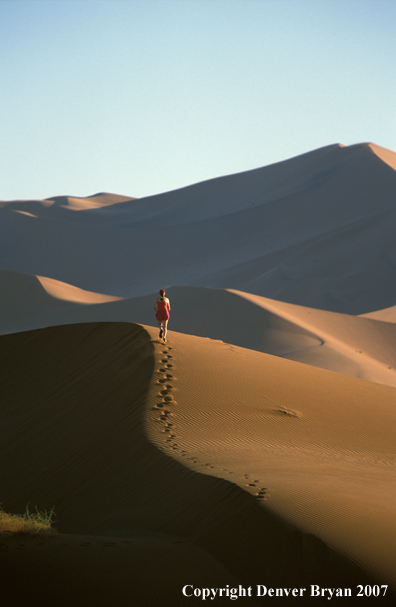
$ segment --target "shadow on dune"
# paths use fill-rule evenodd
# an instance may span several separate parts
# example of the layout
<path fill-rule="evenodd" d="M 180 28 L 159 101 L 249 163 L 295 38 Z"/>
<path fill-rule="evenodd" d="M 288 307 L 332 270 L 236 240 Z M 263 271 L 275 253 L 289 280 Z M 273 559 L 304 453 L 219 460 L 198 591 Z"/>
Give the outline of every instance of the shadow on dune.
<path fill-rule="evenodd" d="M 334 588 L 352 588 L 349 604 L 355 604 L 356 586 L 374 583 L 366 574 L 317 539 L 292 527 L 258 504 L 254 498 L 228 481 L 194 472 L 166 455 L 149 441 L 145 432 L 144 415 L 155 362 L 155 350 L 149 334 L 142 326 L 125 323 L 91 323 L 55 327 L 0 337 L 1 415 L 1 500 L 6 511 L 24 512 L 27 501 L 41 509 L 55 508 L 59 535 L 45 540 L 41 538 L 0 537 L 0 569 L 2 573 L 2 595 L 7 605 L 153 605 L 174 606 L 200 602 L 202 598 L 185 598 L 181 589 L 187 584 L 197 587 L 252 587 L 252 598 L 238 598 L 239 603 L 257 605 L 256 584 L 274 588 L 306 588 L 305 597 L 299 599 L 299 604 L 309 604 L 310 584 Z M 389 592 L 380 605 L 393 604 L 395 596 Z M 327 599 L 315 598 L 315 604 L 327 604 Z M 298 599 L 278 597 L 278 602 Z M 226 596 L 213 602 L 230 601 Z"/>

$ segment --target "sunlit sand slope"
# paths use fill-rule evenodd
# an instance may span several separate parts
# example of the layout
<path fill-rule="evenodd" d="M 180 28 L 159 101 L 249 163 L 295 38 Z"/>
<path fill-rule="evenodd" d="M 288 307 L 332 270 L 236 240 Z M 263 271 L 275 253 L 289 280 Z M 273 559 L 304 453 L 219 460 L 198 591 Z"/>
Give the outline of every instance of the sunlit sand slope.
<path fill-rule="evenodd" d="M 254 304 L 273 318 L 274 340 L 274 350 L 261 349 L 272 354 L 278 354 L 275 348 L 280 348 L 280 355 L 286 358 L 375 382 L 396 386 L 396 326 L 386 322 L 376 322 L 375 318 L 365 318 L 331 312 L 284 303 L 233 290 L 234 294 Z M 302 334 L 307 333 L 312 341 L 307 343 L 289 340 L 293 331 Z M 313 338 L 319 340 L 315 344 Z"/>
<path fill-rule="evenodd" d="M 250 586 L 307 587 L 312 583 L 334 588 L 379 582 L 393 584 L 394 525 L 392 512 L 395 451 L 390 429 L 394 421 L 394 390 L 210 340 L 173 333 L 167 346 L 155 342 L 157 330 L 119 323 L 94 323 L 50 328 L 0 337 L 0 362 L 2 390 L 0 457 L 3 508 L 14 513 L 24 511 L 27 502 L 41 509 L 55 507 L 59 536 L 47 539 L 1 538 L 2 595 L 6 604 L 26 604 L 31 596 L 40 605 L 185 605 L 181 590 L 185 583 L 200 587 Z M 391 604 L 395 597 L 390 594 L 381 604 Z M 376 494 L 369 491 L 375 475 Z M 254 599 L 238 600 L 254 606 Z"/>
<path fill-rule="evenodd" d="M 172 305 L 170 326 L 176 331 L 211 338 L 338 372 L 389 385 L 396 386 L 396 325 L 367 318 L 329 312 L 284 303 L 237 291 L 196 287 L 173 287 L 167 290 Z M 42 277 L 34 277 L 0 270 L 0 288 L 8 295 L 0 301 L 0 334 L 70 323 L 100 321 L 133 321 L 148 325 L 156 325 L 153 306 L 157 294 L 131 299 L 123 299 L 85 291 L 58 281 Z"/>
<path fill-rule="evenodd" d="M 149 425 L 151 438 L 167 452 L 199 471 L 230 479 L 264 503 L 267 508 L 351 558 L 372 574 L 395 586 L 396 532 L 394 509 L 396 498 L 396 450 L 394 438 L 396 389 L 387 387 L 229 345 L 175 333 L 171 335 L 171 360 L 167 350 L 162 371 L 166 388 L 158 397 L 158 406 L 169 410 L 157 425 Z M 178 378 L 165 380 L 169 359 L 172 367 L 170 374 Z"/>
<path fill-rule="evenodd" d="M 390 323 L 396 323 L 396 306 L 394 306 L 381 310 L 375 311 L 365 314 L 361 315 L 362 317 L 369 318 L 376 320 L 379 320 Z"/>
<path fill-rule="evenodd" d="M 193 287 L 173 287 L 166 291 L 171 300 L 172 306 L 170 326 L 177 331 L 215 339 L 345 374 L 389 385 L 396 386 L 396 325 L 355 316 L 324 311 L 285 303 L 233 290 L 208 289 Z M 149 324 L 152 305 L 153 296 L 131 300 L 134 312 L 133 317 Z"/>
<path fill-rule="evenodd" d="M 0 270 L 0 288 L 3 295 L 0 301 L 0 334 L 12 333 L 56 325 L 99 320 L 131 320 L 131 304 L 122 304 L 122 298 L 88 291 L 76 287 L 66 283 L 45 277 L 28 275 L 10 271 Z M 105 304 L 118 302 L 122 307 L 117 306 L 114 314 Z"/>
<path fill-rule="evenodd" d="M 331 145 L 271 166 L 207 181 L 178 190 L 139 200 L 107 194 L 96 195 L 87 199 L 60 197 L 46 200 L 0 202 L 0 238 L 2 243 L 0 267 L 14 271 L 53 278 L 91 291 L 125 297 L 136 297 L 157 291 L 161 287 L 175 284 L 235 289 L 301 305 L 351 314 L 360 314 L 395 305 L 396 297 L 394 233 L 396 228 L 396 154 L 373 145 L 361 144 L 352 146 Z"/>

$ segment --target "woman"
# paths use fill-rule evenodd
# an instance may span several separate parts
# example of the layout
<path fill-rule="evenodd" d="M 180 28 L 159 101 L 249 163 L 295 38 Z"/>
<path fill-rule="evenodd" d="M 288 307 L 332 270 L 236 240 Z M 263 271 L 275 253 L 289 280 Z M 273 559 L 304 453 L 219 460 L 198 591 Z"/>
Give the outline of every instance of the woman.
<path fill-rule="evenodd" d="M 159 292 L 161 298 L 157 298 L 154 308 L 156 311 L 156 317 L 160 328 L 159 337 L 160 339 L 163 338 L 163 341 L 166 342 L 167 331 L 167 327 L 168 321 L 170 317 L 169 313 L 170 309 L 170 303 L 169 299 L 165 297 L 165 290 L 161 289 Z"/>

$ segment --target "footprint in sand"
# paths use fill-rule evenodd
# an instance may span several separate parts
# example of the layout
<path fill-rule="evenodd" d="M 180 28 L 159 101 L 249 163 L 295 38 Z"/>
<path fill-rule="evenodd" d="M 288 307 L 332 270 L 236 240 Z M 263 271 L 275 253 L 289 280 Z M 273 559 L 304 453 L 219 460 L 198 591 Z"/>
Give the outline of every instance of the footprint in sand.
<path fill-rule="evenodd" d="M 255 496 L 259 499 L 266 499 L 267 491 L 267 489 L 262 487 L 255 494 Z M 257 488 L 257 486 L 260 482 L 260 480 L 259 479 L 255 479 L 245 485 L 248 487 Z M 246 481 L 249 480 L 249 475 L 245 473 L 244 478 Z M 234 474 L 233 472 L 229 472 L 229 474 Z"/>
<path fill-rule="evenodd" d="M 171 430 L 172 426 L 168 420 L 169 417 L 174 415 L 171 410 L 163 408 L 166 406 L 169 407 L 178 404 L 171 393 L 175 389 L 173 384 L 176 379 L 173 375 L 172 371 L 174 366 L 173 361 L 170 362 L 173 357 L 169 352 L 172 348 L 168 346 L 163 350 L 161 350 L 162 358 L 160 358 L 159 363 L 158 373 L 163 374 L 157 379 L 156 384 L 162 387 L 157 394 L 157 398 L 161 400 L 152 408 L 161 414 L 156 421 L 163 426 L 161 430 L 166 437 L 165 444 L 168 444 L 171 449 L 176 450 L 179 448 L 177 443 L 173 443 L 176 437 L 173 430 Z"/>
<path fill-rule="evenodd" d="M 274 409 L 275 412 L 284 416 L 291 417 L 299 418 L 302 417 L 301 413 L 298 411 L 297 411 L 283 407 L 281 407 L 277 409 Z"/>
<path fill-rule="evenodd" d="M 259 499 L 266 499 L 267 490 L 266 488 L 262 488 L 256 493 L 256 497 Z"/>

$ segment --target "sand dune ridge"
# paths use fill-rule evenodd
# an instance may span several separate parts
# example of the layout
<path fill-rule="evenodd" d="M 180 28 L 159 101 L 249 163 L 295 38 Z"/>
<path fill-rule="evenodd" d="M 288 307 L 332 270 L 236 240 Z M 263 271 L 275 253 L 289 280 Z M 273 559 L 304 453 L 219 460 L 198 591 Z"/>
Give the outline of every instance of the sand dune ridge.
<path fill-rule="evenodd" d="M 274 165 L 239 174 L 214 179 L 171 192 L 138 200 L 112 195 L 109 205 L 104 194 L 82 200 L 54 197 L 52 207 L 50 201 L 3 202 L 0 235 L 4 246 L 0 265 L 3 269 L 53 278 L 90 291 L 122 297 L 137 297 L 157 291 L 158 284 L 230 288 L 305 306 L 352 314 L 363 314 L 394 305 L 396 298 L 394 275 L 394 233 L 396 217 L 395 197 L 396 175 L 389 162 L 382 160 L 370 143 L 352 146 L 329 146 Z M 160 265 L 157 252 L 166 230 L 166 263 Z M 393 153 L 385 151 L 382 156 L 393 159 Z M 81 206 L 79 212 L 69 212 Z"/>

